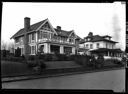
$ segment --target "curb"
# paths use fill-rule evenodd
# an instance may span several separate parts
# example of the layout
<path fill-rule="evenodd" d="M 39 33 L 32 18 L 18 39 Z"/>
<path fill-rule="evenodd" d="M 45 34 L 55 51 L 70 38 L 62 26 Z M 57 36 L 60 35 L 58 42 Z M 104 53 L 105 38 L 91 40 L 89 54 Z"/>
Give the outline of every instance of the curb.
<path fill-rule="evenodd" d="M 113 68 L 99 69 L 91 70 L 87 70 L 76 72 L 63 73 L 51 75 L 38 75 L 26 76 L 14 77 L 10 78 L 12 77 L 8 78 L 10 77 L 6 78 L 2 78 L 2 83 L 9 82 L 13 82 L 18 81 L 27 80 L 38 79 L 42 78 L 55 77 L 59 76 L 72 75 L 76 74 L 89 73 L 101 72 L 106 71 L 115 70 L 122 69 L 126 69 L 123 67 L 115 67 L 117 68 Z"/>

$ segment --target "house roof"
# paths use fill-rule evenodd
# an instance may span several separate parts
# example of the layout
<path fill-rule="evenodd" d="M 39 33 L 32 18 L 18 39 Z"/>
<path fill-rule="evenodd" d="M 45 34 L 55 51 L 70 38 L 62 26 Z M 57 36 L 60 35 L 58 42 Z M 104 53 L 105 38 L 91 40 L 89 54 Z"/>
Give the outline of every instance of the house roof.
<path fill-rule="evenodd" d="M 34 31 L 35 30 L 44 23 L 47 19 L 44 20 L 39 22 L 32 25 L 30 25 L 30 30 L 28 32 L 32 31 L 33 30 Z M 23 28 L 21 29 L 10 38 L 14 38 L 19 36 L 22 36 L 25 32 L 25 28 Z"/>
<path fill-rule="evenodd" d="M 39 22 L 32 25 L 30 25 L 30 31 L 29 29 L 28 34 L 29 32 L 33 32 L 39 28 L 47 19 L 44 20 Z M 58 35 L 68 37 L 71 33 L 72 32 L 74 31 L 71 31 L 59 30 L 55 28 L 54 29 L 57 33 Z M 16 38 L 16 37 L 24 35 L 25 31 L 25 28 L 23 28 L 21 29 L 10 38 Z M 80 38 L 78 35 L 77 38 Z"/>
<path fill-rule="evenodd" d="M 57 33 L 58 35 L 68 37 L 72 31 L 59 30 L 55 28 L 54 29 Z"/>
<path fill-rule="evenodd" d="M 93 35 L 95 36 L 88 36 L 83 39 L 91 38 L 91 40 L 89 41 L 84 41 L 87 42 L 92 42 L 105 41 L 113 43 L 119 43 L 117 42 L 103 38 L 106 37 L 110 37 L 110 38 L 112 37 L 107 35 L 105 36 Z"/>
<path fill-rule="evenodd" d="M 80 48 L 77 50 L 80 52 L 85 52 L 89 50 L 90 49 Z"/>
<path fill-rule="evenodd" d="M 86 40 L 82 39 L 80 40 L 80 44 L 82 44 L 86 42 L 84 41 Z"/>

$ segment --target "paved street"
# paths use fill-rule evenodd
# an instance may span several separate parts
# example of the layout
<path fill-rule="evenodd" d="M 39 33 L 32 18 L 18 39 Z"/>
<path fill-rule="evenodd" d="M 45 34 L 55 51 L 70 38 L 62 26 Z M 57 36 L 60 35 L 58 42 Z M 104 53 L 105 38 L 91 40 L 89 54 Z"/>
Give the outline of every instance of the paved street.
<path fill-rule="evenodd" d="M 125 88 L 125 70 L 123 69 L 117 69 L 119 70 L 115 70 L 100 72 L 90 73 L 86 73 L 71 75 L 55 77 L 44 78 L 38 79 L 28 80 L 18 81 L 14 82 L 2 83 L 2 88 L 13 89 L 103 89 L 107 90 L 105 89 L 111 89 L 115 91 L 113 92 L 120 92 L 124 90 Z"/>

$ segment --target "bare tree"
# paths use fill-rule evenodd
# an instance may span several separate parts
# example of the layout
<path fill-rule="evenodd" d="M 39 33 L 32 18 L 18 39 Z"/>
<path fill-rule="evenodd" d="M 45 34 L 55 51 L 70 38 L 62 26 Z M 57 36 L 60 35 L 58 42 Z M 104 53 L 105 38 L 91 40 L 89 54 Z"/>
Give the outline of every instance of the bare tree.
<path fill-rule="evenodd" d="M 9 42 L 8 45 L 8 51 L 9 49 L 11 53 L 13 53 L 14 47 L 14 42 Z"/>
<path fill-rule="evenodd" d="M 1 50 L 7 50 L 7 43 L 6 42 L 2 40 L 1 43 Z"/>

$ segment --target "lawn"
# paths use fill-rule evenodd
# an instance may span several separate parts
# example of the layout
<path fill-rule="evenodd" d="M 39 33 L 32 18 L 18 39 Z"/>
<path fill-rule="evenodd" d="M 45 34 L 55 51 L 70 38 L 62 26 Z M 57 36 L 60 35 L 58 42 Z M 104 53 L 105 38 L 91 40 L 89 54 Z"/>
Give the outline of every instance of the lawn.
<path fill-rule="evenodd" d="M 2 77 L 13 76 L 24 75 L 28 75 L 36 73 L 36 72 L 27 66 L 27 64 L 18 62 L 4 61 L 2 59 L 1 64 L 1 73 Z M 46 70 L 49 69 L 59 69 L 63 68 L 61 69 L 68 68 L 79 68 L 82 66 L 80 65 L 79 65 L 76 63 L 72 61 L 47 61 L 49 62 L 44 62 L 46 65 Z M 105 62 L 104 66 L 109 66 L 107 67 L 111 66 L 109 67 L 114 66 L 116 67 L 118 65 L 113 63 L 114 62 L 108 61 L 106 62 Z"/>
<path fill-rule="evenodd" d="M 23 75 L 27 75 L 37 73 L 26 65 L 28 64 L 18 62 L 4 61 L 2 59 L 1 64 L 1 71 L 2 77 L 13 76 Z M 79 67 L 81 66 L 72 61 L 48 61 L 50 62 L 45 62 L 46 66 L 46 69 L 57 69 L 60 68 L 58 69 L 63 68 L 68 68 Z"/>
<path fill-rule="evenodd" d="M 35 72 L 31 69 L 26 66 L 28 65 L 24 63 L 23 65 L 23 63 L 15 62 L 5 61 L 1 61 L 1 73 L 2 77 L 10 76 L 21 75 L 25 75 L 34 73 Z"/>

